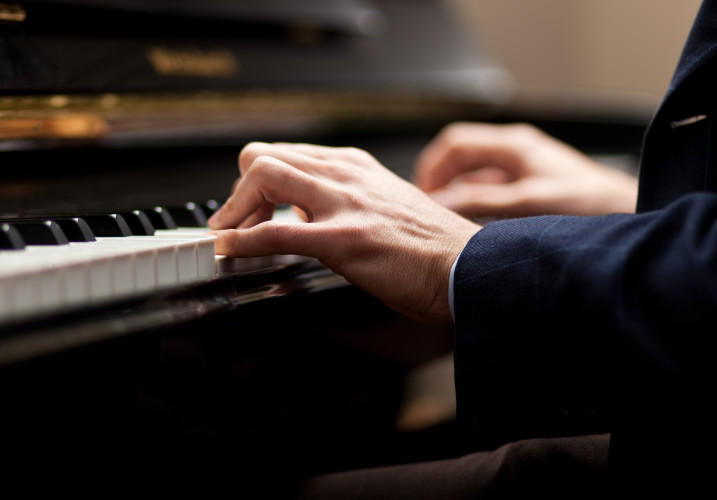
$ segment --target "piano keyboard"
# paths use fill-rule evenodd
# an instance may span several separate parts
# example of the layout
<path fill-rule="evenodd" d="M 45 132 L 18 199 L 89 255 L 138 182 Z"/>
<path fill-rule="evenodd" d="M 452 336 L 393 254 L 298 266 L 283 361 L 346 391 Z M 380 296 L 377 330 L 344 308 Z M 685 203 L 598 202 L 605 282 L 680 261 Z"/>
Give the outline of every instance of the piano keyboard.
<path fill-rule="evenodd" d="M 10 219 L 0 222 L 0 324 L 44 313 L 91 305 L 209 279 L 217 275 L 265 266 L 272 258 L 250 259 L 232 259 L 214 255 L 214 236 L 207 234 L 206 220 L 208 215 L 206 208 L 200 211 L 194 203 L 175 210 L 160 208 L 123 214 L 86 215 L 53 219 Z M 292 256 L 286 256 L 282 262 L 290 262 Z"/>

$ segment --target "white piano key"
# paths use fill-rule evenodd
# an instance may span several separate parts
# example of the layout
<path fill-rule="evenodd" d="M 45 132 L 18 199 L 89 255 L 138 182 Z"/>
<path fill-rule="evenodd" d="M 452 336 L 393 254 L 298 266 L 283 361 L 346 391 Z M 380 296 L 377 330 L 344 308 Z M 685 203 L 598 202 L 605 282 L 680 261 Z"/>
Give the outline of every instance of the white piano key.
<path fill-rule="evenodd" d="M 89 267 L 88 282 L 88 286 L 90 298 L 95 302 L 110 299 L 113 295 L 112 270 L 112 261 L 107 257 L 102 258 L 98 256 L 93 259 Z"/>
<path fill-rule="evenodd" d="M 156 264 L 157 258 L 157 253 L 155 249 L 150 248 L 138 249 L 135 255 L 135 272 L 136 290 L 139 292 L 146 292 L 151 291 L 157 288 L 158 284 Z"/>
<path fill-rule="evenodd" d="M 58 308 L 65 303 L 62 281 L 61 269 L 53 266 L 47 266 L 43 272 L 41 278 L 41 284 L 37 298 L 42 308 L 49 310 Z"/>
<path fill-rule="evenodd" d="M 0 282 L 0 319 L 10 316 L 10 306 L 9 301 L 11 296 L 10 294 L 11 292 L 9 283 Z"/>
<path fill-rule="evenodd" d="M 76 261 L 71 261 L 66 264 L 65 275 L 65 293 L 67 304 L 71 306 L 79 305 L 87 303 L 90 299 L 89 280 L 89 271 L 90 263 L 78 260 Z"/>
<path fill-rule="evenodd" d="M 6 308 L 7 312 L 13 316 L 31 313 L 37 309 L 42 310 L 54 310 L 66 304 L 66 295 L 64 291 L 64 268 L 55 261 L 44 258 L 43 254 L 22 252 L 22 255 L 3 256 L 0 275 L 2 280 L 9 284 L 10 295 L 8 299 Z"/>
<path fill-rule="evenodd" d="M 113 293 L 115 297 L 120 297 L 134 293 L 136 290 L 136 278 L 134 270 L 135 264 L 133 255 L 118 255 L 111 257 L 112 281 Z"/>
<path fill-rule="evenodd" d="M 190 240 L 176 240 L 177 262 L 178 269 L 177 274 L 179 283 L 188 283 L 197 280 L 198 275 L 197 266 L 197 254 L 196 245 Z"/>
<path fill-rule="evenodd" d="M 5 280 L 0 273 L 0 318 L 7 317 L 10 313 L 10 307 L 9 303 L 12 292 L 10 282 Z"/>
<path fill-rule="evenodd" d="M 198 237 L 200 238 L 209 236 L 210 237 L 214 236 L 207 234 L 210 230 L 209 228 L 193 227 L 180 227 L 175 229 L 159 229 L 155 231 L 155 237 L 167 237 L 176 238 L 187 237 L 191 238 Z"/>
<path fill-rule="evenodd" d="M 41 276 L 30 273 L 14 277 L 14 286 L 13 299 L 11 303 L 12 311 L 14 316 L 20 316 L 32 313 L 37 308 L 37 302 L 36 298 L 41 286 Z"/>
<path fill-rule="evenodd" d="M 195 263 L 195 269 L 191 273 L 187 267 L 185 272 L 180 274 L 180 281 L 183 281 L 208 278 L 215 275 L 215 249 L 214 244 L 216 237 L 207 233 L 208 228 L 179 228 L 170 230 L 159 230 L 155 232 L 155 237 L 171 241 L 175 241 L 181 253 L 185 248 L 187 253 L 177 257 L 180 259 L 187 259 L 184 264 L 179 264 L 182 266 L 189 266 L 190 252 L 186 247 L 192 247 L 193 258 Z"/>
<path fill-rule="evenodd" d="M 204 279 L 211 278 L 216 275 L 215 262 L 215 237 L 213 236 L 209 239 L 202 239 L 197 242 L 197 263 L 198 279 Z"/>
<path fill-rule="evenodd" d="M 64 307 L 90 304 L 138 293 L 143 293 L 162 288 L 209 278 L 215 276 L 214 236 L 202 231 L 191 234 L 157 237 L 149 236 L 103 237 L 94 242 L 73 243 L 55 246 L 29 246 L 24 250 L 0 252 L 0 321 L 58 309 Z"/>
<path fill-rule="evenodd" d="M 7 300 L 4 306 L 5 314 L 5 318 L 12 318 L 32 311 L 33 303 L 38 287 L 37 278 L 33 278 L 31 262 L 25 264 L 14 256 L 2 255 L 8 253 L 3 251 L 0 255 L 0 278 L 4 283 L 3 287 L 7 296 Z"/>
<path fill-rule="evenodd" d="M 138 289 L 161 288 L 176 285 L 179 281 L 179 272 L 178 255 L 176 242 L 170 240 L 160 239 L 148 236 L 138 236 L 134 237 L 114 238 L 106 238 L 106 240 L 121 240 L 119 241 L 104 241 L 105 244 L 131 249 L 136 255 L 136 265 L 135 269 Z M 148 273 L 150 265 L 153 270 Z"/>

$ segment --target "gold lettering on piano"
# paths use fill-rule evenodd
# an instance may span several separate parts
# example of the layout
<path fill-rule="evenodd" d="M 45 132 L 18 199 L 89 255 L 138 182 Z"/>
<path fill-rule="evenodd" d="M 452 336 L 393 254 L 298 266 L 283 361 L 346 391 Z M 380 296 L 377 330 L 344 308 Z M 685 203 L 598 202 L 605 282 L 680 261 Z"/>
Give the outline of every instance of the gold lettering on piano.
<path fill-rule="evenodd" d="M 147 57 L 155 72 L 165 76 L 198 77 L 228 78 L 238 74 L 240 67 L 239 61 L 229 51 L 222 49 L 203 51 L 195 48 L 191 49 L 173 49 L 154 47 L 148 51 Z"/>
<path fill-rule="evenodd" d="M 26 17 L 26 12 L 21 5 L 13 4 L 8 4 L 0 3 L 0 22 L 8 22 L 12 23 L 25 21 Z"/>

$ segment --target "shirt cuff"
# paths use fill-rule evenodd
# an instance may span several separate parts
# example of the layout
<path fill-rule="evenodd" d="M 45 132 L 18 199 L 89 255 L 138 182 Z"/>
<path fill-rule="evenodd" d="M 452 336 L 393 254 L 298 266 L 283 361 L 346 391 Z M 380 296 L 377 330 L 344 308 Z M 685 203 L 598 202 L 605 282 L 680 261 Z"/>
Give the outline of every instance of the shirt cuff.
<path fill-rule="evenodd" d="M 451 318 L 455 324 L 454 299 L 454 276 L 458 261 L 462 253 L 462 251 L 455 260 L 451 268 L 449 279 L 448 292 L 448 302 Z"/>

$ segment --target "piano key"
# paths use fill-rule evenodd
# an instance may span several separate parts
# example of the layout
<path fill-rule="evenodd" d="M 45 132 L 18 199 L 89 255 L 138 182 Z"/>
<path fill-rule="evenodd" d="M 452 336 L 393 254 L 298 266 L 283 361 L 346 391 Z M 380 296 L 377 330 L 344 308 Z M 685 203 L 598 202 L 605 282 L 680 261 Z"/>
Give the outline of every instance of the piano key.
<path fill-rule="evenodd" d="M 17 228 L 7 223 L 0 223 L 0 249 L 9 250 L 19 250 L 25 248 L 25 243 L 20 233 Z"/>
<path fill-rule="evenodd" d="M 221 207 L 221 203 L 214 199 L 210 199 L 200 204 L 200 207 L 203 211 L 207 219 L 213 215 Z"/>
<path fill-rule="evenodd" d="M 77 308 L 140 294 L 146 294 L 215 277 L 219 274 L 246 272 L 298 262 L 304 259 L 293 256 L 265 257 L 254 259 L 240 259 L 214 255 L 214 235 L 208 234 L 208 227 L 176 227 L 172 229 L 155 229 L 154 235 L 106 236 L 93 235 L 95 241 L 74 241 L 61 245 L 46 245 L 32 244 L 18 250 L 0 250 L 0 323 L 11 320 L 69 308 Z M 75 219 L 87 222 L 83 217 L 67 217 L 49 221 L 35 221 L 47 226 L 57 226 L 67 236 L 61 226 L 71 227 L 69 220 L 82 227 Z M 162 217 L 164 225 L 176 226 L 167 209 L 158 207 L 150 212 Z M 292 210 L 277 210 L 276 218 L 296 217 Z M 115 220 L 123 220 L 129 226 L 123 212 Z M 149 218 L 148 211 L 140 211 Z M 72 235 L 73 240 L 80 239 Z"/>
<path fill-rule="evenodd" d="M 90 277 L 92 283 L 93 293 L 103 285 L 101 275 L 103 274 L 110 280 L 110 287 L 108 293 L 115 296 L 119 294 L 150 291 L 158 288 L 157 283 L 156 270 L 158 255 L 156 249 L 157 245 L 148 239 L 143 245 L 137 242 L 129 242 L 127 238 L 100 237 L 97 241 L 98 245 L 86 249 L 90 256 L 89 260 L 92 265 L 99 259 L 104 259 L 107 263 L 102 265 L 100 270 Z M 128 261 L 122 262 L 123 256 L 127 256 Z"/>
<path fill-rule="evenodd" d="M 103 247 L 97 249 L 101 252 L 104 248 L 111 252 L 120 250 L 127 253 L 135 255 L 145 252 L 151 252 L 154 269 L 152 280 L 157 289 L 179 284 L 180 279 L 177 244 L 173 239 L 158 239 L 150 237 L 134 236 L 126 238 L 97 238 Z M 139 282 L 144 277 L 134 275 L 135 282 Z M 190 263 L 192 269 L 196 274 L 196 263 Z"/>
<path fill-rule="evenodd" d="M 200 242 L 204 242 L 208 239 L 214 241 L 215 237 L 208 234 L 209 228 L 181 228 L 165 230 L 158 230 L 154 233 L 156 238 L 165 238 L 169 240 L 186 240 Z M 198 279 L 202 279 L 216 275 L 214 246 L 204 243 L 196 246 L 197 252 L 197 271 Z"/>
<path fill-rule="evenodd" d="M 155 228 L 146 213 L 139 210 L 134 210 L 129 212 L 123 212 L 119 214 L 124 218 L 133 235 L 138 235 L 151 236 L 155 233 Z"/>
<path fill-rule="evenodd" d="M 101 214 L 97 215 L 84 215 L 81 217 L 89 226 L 96 237 L 105 236 L 131 236 L 132 232 L 124 218 L 118 214 Z"/>
<path fill-rule="evenodd" d="M 165 208 L 157 206 L 159 207 L 153 207 L 142 211 L 147 215 L 155 229 L 174 229 L 178 227 L 171 215 Z"/>
<path fill-rule="evenodd" d="M 0 322 L 10 319 L 75 306 L 82 306 L 158 290 L 215 276 L 214 236 L 197 235 L 193 237 L 176 238 L 144 236 L 114 237 L 99 237 L 93 242 L 72 243 L 60 246 L 31 245 L 20 251 L 0 251 Z"/>
<path fill-rule="evenodd" d="M 178 227 L 206 227 L 208 223 L 207 217 L 200 207 L 191 201 L 181 206 L 170 206 L 166 208 Z"/>
<path fill-rule="evenodd" d="M 85 296 L 96 301 L 110 298 L 113 294 L 113 286 L 111 272 L 111 262 L 107 255 L 100 255 L 86 251 L 91 248 L 83 245 L 95 245 L 95 243 L 74 243 L 61 247 L 28 246 L 25 253 L 17 257 L 17 264 L 27 268 L 27 279 L 39 283 L 40 289 L 44 290 L 43 300 L 36 304 L 38 311 L 53 309 L 53 306 L 72 305 L 72 298 Z M 53 281 L 56 274 L 60 282 L 59 286 Z M 86 266 L 75 264 L 86 262 Z M 80 285 L 83 289 L 75 289 Z M 9 263 L 5 258 L 5 264 Z"/>
<path fill-rule="evenodd" d="M 179 283 L 189 283 L 198 279 L 197 254 L 197 250 L 196 246 L 192 240 L 172 240 L 177 242 L 176 248 L 177 256 L 177 263 L 178 271 L 177 275 Z"/>
<path fill-rule="evenodd" d="M 41 246 L 28 246 L 25 252 L 0 255 L 0 281 L 11 284 L 14 288 L 9 301 L 11 311 L 19 314 L 37 312 L 55 309 L 67 303 L 66 282 L 66 277 L 72 267 L 67 260 L 69 245 L 59 247 Z"/>
<path fill-rule="evenodd" d="M 76 241 L 94 241 L 94 235 L 86 222 L 78 217 L 68 217 L 58 218 L 46 217 L 44 218 L 25 218 L 9 220 L 7 223 L 11 225 L 21 226 L 22 233 L 26 234 L 31 239 L 26 244 L 39 244 L 39 238 L 46 238 L 52 241 L 59 237 L 54 228 L 47 227 L 48 223 L 56 223 L 59 227 L 62 233 L 69 242 Z M 55 242 L 49 244 L 62 244 Z M 23 239 L 21 233 L 19 238 Z"/>
<path fill-rule="evenodd" d="M 51 220 L 16 220 L 11 223 L 19 232 L 26 245 L 61 245 L 68 244 L 69 242 L 61 227 L 55 222 Z"/>
<path fill-rule="evenodd" d="M 30 314 L 33 312 L 40 287 L 39 280 L 42 273 L 35 272 L 36 266 L 32 266 L 31 263 L 23 264 L 20 262 L 15 262 L 11 259 L 8 267 L 8 255 L 4 256 L 4 264 L 0 269 L 0 282 L 2 285 L 0 289 L 5 300 L 3 300 L 3 315 L 7 318 Z"/>
<path fill-rule="evenodd" d="M 86 242 L 95 241 L 95 237 L 90 227 L 84 219 L 77 217 L 73 217 L 71 218 L 66 218 L 52 219 L 59 225 L 70 242 Z"/>

